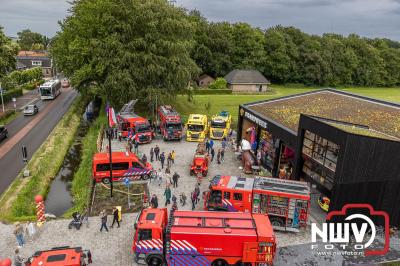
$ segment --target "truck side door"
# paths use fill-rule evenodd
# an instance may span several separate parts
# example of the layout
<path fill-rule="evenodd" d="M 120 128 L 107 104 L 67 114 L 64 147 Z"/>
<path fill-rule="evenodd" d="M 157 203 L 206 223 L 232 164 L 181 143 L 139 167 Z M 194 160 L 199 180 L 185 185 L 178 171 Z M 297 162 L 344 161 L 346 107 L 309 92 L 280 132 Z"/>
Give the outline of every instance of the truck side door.
<path fill-rule="evenodd" d="M 236 211 L 244 211 L 244 202 L 243 204 L 244 197 L 243 192 L 242 192 L 236 191 L 238 192 L 233 192 L 232 204 Z"/>

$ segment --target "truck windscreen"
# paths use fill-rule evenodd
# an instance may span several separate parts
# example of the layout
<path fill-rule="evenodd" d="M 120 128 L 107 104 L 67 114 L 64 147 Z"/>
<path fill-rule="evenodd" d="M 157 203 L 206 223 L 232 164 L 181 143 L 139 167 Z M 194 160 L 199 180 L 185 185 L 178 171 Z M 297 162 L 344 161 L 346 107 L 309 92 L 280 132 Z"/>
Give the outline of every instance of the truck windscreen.
<path fill-rule="evenodd" d="M 192 131 L 199 132 L 203 131 L 204 127 L 205 126 L 201 125 L 188 124 L 188 130 Z"/>
<path fill-rule="evenodd" d="M 215 121 L 212 121 L 211 123 L 211 127 L 216 128 L 226 128 L 226 122 L 218 121 L 219 122 Z"/>
<path fill-rule="evenodd" d="M 139 133 L 149 132 L 150 130 L 150 126 L 148 125 L 146 125 L 142 124 L 144 125 L 139 125 L 136 127 L 136 131 Z"/>
<path fill-rule="evenodd" d="M 52 88 L 40 87 L 40 92 L 42 96 L 48 96 L 52 94 L 51 89 Z"/>
<path fill-rule="evenodd" d="M 169 129 L 176 130 L 180 130 L 181 128 L 181 124 L 179 123 L 168 123 L 167 125 L 166 123 L 166 128 Z"/>

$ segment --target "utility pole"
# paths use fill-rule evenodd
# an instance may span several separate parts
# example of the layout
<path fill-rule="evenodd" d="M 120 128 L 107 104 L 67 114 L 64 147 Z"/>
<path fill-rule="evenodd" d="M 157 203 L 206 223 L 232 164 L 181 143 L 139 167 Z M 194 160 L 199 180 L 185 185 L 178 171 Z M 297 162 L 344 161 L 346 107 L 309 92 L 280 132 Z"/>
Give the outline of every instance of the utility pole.
<path fill-rule="evenodd" d="M 109 174 L 110 178 L 110 198 L 113 198 L 113 186 L 112 163 L 112 149 L 111 144 L 112 146 L 111 136 L 112 132 L 110 131 L 112 130 L 110 126 L 110 108 L 112 107 L 108 106 L 108 105 L 108 101 L 107 100 L 107 104 L 108 108 L 107 109 L 107 119 L 108 117 L 107 125 L 108 123 L 107 132 L 108 144 L 109 162 L 109 166 L 110 170 Z"/>

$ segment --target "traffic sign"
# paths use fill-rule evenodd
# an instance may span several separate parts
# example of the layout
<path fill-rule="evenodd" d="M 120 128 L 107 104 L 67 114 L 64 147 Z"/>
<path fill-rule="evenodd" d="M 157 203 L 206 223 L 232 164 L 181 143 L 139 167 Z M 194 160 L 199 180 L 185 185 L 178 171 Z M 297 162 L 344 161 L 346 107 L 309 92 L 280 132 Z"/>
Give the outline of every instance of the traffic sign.
<path fill-rule="evenodd" d="M 130 185 L 130 179 L 126 177 L 123 179 L 123 181 L 125 186 L 129 187 Z"/>
<path fill-rule="evenodd" d="M 12 99 L 13 102 L 16 102 L 16 98 L 14 96 Z"/>

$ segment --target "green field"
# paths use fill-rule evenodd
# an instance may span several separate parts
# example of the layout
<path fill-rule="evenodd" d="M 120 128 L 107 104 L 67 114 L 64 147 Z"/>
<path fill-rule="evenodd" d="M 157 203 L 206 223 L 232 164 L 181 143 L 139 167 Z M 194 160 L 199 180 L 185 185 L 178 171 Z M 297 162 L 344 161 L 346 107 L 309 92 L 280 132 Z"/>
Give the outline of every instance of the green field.
<path fill-rule="evenodd" d="M 273 86 L 274 92 L 270 94 L 244 95 L 241 94 L 237 95 L 195 95 L 192 103 L 187 101 L 187 96 L 178 96 L 176 102 L 173 104 L 182 115 L 185 122 L 189 113 L 197 113 L 211 115 L 215 114 L 223 110 L 229 111 L 232 115 L 233 120 L 233 127 L 236 127 L 238 112 L 238 108 L 239 104 L 252 102 L 276 98 L 293 94 L 297 94 L 317 89 L 319 88 L 305 87 L 297 87 L 295 88 L 279 86 Z M 374 98 L 377 98 L 394 102 L 400 102 L 400 88 L 341 88 L 341 90 Z"/>

